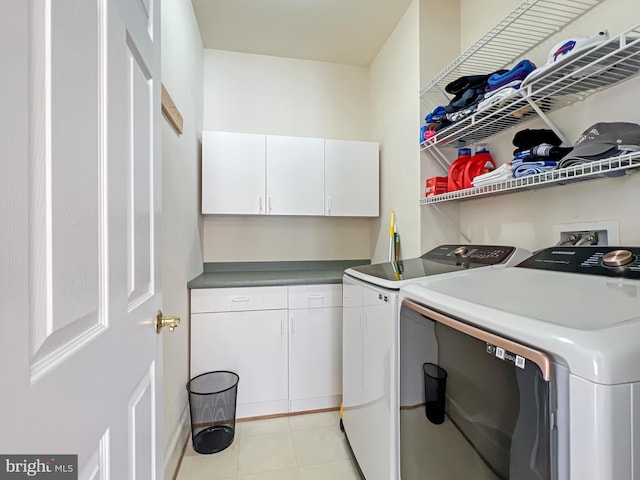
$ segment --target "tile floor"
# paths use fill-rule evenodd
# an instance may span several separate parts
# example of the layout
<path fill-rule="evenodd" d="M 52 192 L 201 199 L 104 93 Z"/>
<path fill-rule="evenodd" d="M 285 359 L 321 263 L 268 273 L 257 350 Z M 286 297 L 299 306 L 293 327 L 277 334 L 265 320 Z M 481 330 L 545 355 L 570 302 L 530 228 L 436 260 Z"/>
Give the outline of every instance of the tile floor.
<path fill-rule="evenodd" d="M 359 480 L 360 476 L 351 458 L 345 438 L 339 427 L 339 415 L 337 411 L 236 423 L 236 431 L 233 444 L 222 452 L 206 455 L 195 453 L 189 440 L 176 480 Z"/>

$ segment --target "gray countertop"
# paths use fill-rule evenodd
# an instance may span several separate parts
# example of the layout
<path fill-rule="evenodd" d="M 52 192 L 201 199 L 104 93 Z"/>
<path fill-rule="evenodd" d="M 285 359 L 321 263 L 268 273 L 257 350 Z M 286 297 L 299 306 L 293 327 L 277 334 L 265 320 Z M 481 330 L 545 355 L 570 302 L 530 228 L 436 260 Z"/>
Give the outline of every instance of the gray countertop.
<path fill-rule="evenodd" d="M 216 262 L 204 264 L 204 273 L 188 282 L 187 286 L 192 289 L 270 286 L 321 284 L 330 284 L 341 283 L 344 270 L 350 267 L 359 265 L 370 264 L 370 260 L 338 260 L 334 261 L 298 261 L 276 262 Z"/>

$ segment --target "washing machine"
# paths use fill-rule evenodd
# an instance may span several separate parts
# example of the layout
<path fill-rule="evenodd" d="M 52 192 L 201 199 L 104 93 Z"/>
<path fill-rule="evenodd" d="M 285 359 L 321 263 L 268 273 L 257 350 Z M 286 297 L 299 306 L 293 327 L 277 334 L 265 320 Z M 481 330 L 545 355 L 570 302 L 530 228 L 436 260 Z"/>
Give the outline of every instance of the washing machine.
<path fill-rule="evenodd" d="M 400 440 L 402 480 L 442 479 L 581 480 L 628 480 L 640 478 L 640 247 L 583 246 L 545 248 L 512 268 L 462 272 L 454 277 L 428 277 L 400 289 Z M 429 403 L 438 399 L 433 393 L 441 396 L 445 419 L 438 423 L 428 417 Z M 444 372 L 439 392 L 427 372 L 426 365 L 435 365 Z"/>
<path fill-rule="evenodd" d="M 363 476 L 368 480 L 390 480 L 399 478 L 398 373 L 399 336 L 398 329 L 398 296 L 400 288 L 429 276 L 445 276 L 469 270 L 498 268 L 518 263 L 531 254 L 526 250 L 510 246 L 478 245 L 440 245 L 418 258 L 349 268 L 345 272 L 343 279 L 343 404 L 341 426 L 345 432 L 350 448 Z"/>

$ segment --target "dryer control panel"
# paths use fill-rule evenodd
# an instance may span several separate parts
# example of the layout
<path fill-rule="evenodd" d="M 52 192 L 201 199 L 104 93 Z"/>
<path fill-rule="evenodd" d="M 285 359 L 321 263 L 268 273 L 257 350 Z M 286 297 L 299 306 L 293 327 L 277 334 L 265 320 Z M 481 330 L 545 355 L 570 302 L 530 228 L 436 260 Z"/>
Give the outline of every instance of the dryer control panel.
<path fill-rule="evenodd" d="M 529 258 L 517 265 L 517 267 L 538 269 L 572 273 L 578 273 L 635 279 L 640 280 L 640 247 L 614 246 L 563 246 L 561 247 L 551 247 L 539 251 Z"/>

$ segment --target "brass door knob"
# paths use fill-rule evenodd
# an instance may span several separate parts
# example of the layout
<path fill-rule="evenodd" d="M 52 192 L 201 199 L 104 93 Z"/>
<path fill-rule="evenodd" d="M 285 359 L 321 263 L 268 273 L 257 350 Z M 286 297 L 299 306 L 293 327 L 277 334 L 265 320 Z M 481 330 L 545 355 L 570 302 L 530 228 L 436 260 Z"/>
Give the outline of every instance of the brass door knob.
<path fill-rule="evenodd" d="M 179 325 L 180 321 L 180 316 L 164 316 L 161 310 L 158 310 L 156 314 L 156 332 L 159 333 L 163 327 L 168 327 L 171 332 Z"/>

